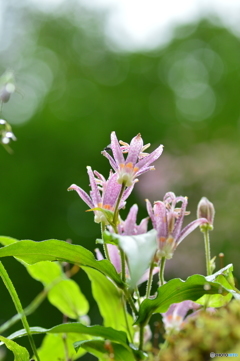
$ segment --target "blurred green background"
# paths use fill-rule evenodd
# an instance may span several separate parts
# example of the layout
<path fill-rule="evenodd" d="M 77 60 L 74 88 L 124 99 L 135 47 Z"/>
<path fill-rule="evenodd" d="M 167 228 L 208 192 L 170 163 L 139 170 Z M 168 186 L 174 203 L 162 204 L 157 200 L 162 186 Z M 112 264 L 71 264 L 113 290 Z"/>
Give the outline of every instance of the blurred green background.
<path fill-rule="evenodd" d="M 126 212 L 133 203 L 139 203 L 139 221 L 146 216 L 144 199 L 161 200 L 167 191 L 189 197 L 189 211 L 188 222 L 195 218 L 198 201 L 204 196 L 214 203 L 216 209 L 215 228 L 211 235 L 212 256 L 225 253 L 224 264 L 233 263 L 236 277 L 240 277 L 239 255 L 240 153 L 239 141 L 240 125 L 240 40 L 216 19 L 205 19 L 176 28 L 171 41 L 163 46 L 150 51 L 126 52 L 108 46 L 104 32 L 104 21 L 106 14 L 93 12 L 85 9 L 76 2 L 66 2 L 56 11 L 51 13 L 38 10 L 24 2 L 9 1 L 2 4 L 2 32 L 0 50 L 0 74 L 9 69 L 14 73 L 17 89 L 8 103 L 3 105 L 1 117 L 12 125 L 17 141 L 11 144 L 15 154 L 10 155 L 1 147 L 0 208 L 1 234 L 21 239 L 32 239 L 38 241 L 54 238 L 65 240 L 69 238 L 74 242 L 94 251 L 95 240 L 100 234 L 99 226 L 93 223 L 93 214 L 84 212 L 88 209 L 75 192 L 67 193 L 67 189 L 73 182 L 88 191 L 89 183 L 86 168 L 88 164 L 107 177 L 109 170 L 109 163 L 100 153 L 110 142 L 110 132 L 115 130 L 119 139 L 129 142 L 140 131 L 145 143 L 152 143 L 151 151 L 160 144 L 164 145 L 163 156 L 155 163 L 156 171 L 142 176 L 128 202 Z M 185 278 L 194 273 L 205 273 L 204 248 L 200 232 L 196 231 L 180 245 L 171 261 L 167 264 L 166 279 L 177 277 Z M 25 308 L 43 287 L 29 277 L 24 268 L 13 259 L 3 259 L 4 263 L 17 289 Z M 62 322 L 62 315 L 45 301 L 36 314 L 29 317 L 29 324 L 49 327 Z M 93 324 L 101 321 L 96 305 L 91 296 L 90 284 L 84 273 L 80 271 L 75 277 L 91 303 L 90 316 Z M 15 310 L 4 286 L 0 282 L 1 324 L 13 315 Z M 217 258 L 217 269 L 221 265 Z"/>

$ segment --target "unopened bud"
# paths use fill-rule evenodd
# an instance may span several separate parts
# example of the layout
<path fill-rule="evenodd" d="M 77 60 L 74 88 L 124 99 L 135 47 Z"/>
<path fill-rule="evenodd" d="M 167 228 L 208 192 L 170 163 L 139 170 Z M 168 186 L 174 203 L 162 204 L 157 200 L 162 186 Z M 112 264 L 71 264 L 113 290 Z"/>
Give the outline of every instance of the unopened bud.
<path fill-rule="evenodd" d="M 208 221 L 208 225 L 209 229 L 213 229 L 213 223 L 215 214 L 215 210 L 213 205 L 206 197 L 202 197 L 198 205 L 197 212 L 197 218 L 206 218 Z"/>

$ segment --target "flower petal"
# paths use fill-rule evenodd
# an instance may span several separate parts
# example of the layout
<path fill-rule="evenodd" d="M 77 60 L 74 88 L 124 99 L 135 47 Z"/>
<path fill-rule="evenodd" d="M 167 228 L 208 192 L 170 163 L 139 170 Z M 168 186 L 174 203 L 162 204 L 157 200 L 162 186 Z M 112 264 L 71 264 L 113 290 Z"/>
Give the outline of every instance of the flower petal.
<path fill-rule="evenodd" d="M 163 145 L 160 145 L 160 146 L 147 156 L 141 159 L 136 165 L 139 169 L 143 167 L 143 166 L 147 167 L 148 166 L 160 157 L 163 151 Z"/>
<path fill-rule="evenodd" d="M 160 201 L 158 201 L 154 203 L 153 212 L 154 212 L 155 222 L 156 228 L 154 227 L 157 231 L 158 237 L 162 237 L 167 239 L 168 235 L 168 226 L 167 219 L 166 208 L 164 203 Z"/>
<path fill-rule="evenodd" d="M 119 274 L 121 271 L 121 260 L 118 248 L 117 246 L 111 244 L 107 244 L 108 251 L 111 262 L 113 264 Z"/>
<path fill-rule="evenodd" d="M 91 199 L 87 193 L 81 188 L 78 186 L 74 184 L 73 184 L 67 189 L 70 190 L 75 190 L 83 201 L 91 208 L 94 208 L 95 205 L 93 203 Z"/>
<path fill-rule="evenodd" d="M 175 202 L 175 204 L 179 201 L 182 201 L 181 211 L 180 215 L 177 219 L 175 223 L 174 228 L 172 234 L 174 238 L 175 239 L 177 240 L 181 232 L 181 230 L 185 214 L 186 209 L 188 202 L 188 201 L 187 197 L 176 197 Z M 175 205 L 173 206 L 175 207 Z"/>
<path fill-rule="evenodd" d="M 108 159 L 111 166 L 116 172 L 118 168 L 117 164 L 113 158 L 108 152 L 104 150 L 105 151 L 103 151 L 100 153 Z"/>
<path fill-rule="evenodd" d="M 207 219 L 203 218 L 200 218 L 196 220 L 187 225 L 181 232 L 177 240 L 177 245 L 179 245 L 182 241 L 185 238 L 194 230 L 199 226 L 203 224 L 208 223 Z"/>
<path fill-rule="evenodd" d="M 87 170 L 89 177 L 91 189 L 91 192 L 90 192 L 93 203 L 95 207 L 98 206 L 101 201 L 101 197 L 100 192 L 98 188 L 98 186 L 95 179 L 94 174 L 90 166 L 87 166 Z"/>
<path fill-rule="evenodd" d="M 141 136 L 140 132 L 138 135 L 133 138 L 130 144 L 130 145 L 126 162 L 127 163 L 131 162 L 134 166 L 137 163 L 139 155 L 142 149 L 143 145 L 143 141 L 141 137 Z"/>
<path fill-rule="evenodd" d="M 119 144 L 119 142 L 116 136 L 116 134 L 117 133 L 113 132 L 111 134 L 111 146 L 114 158 L 117 164 L 118 165 L 125 162 L 124 156 L 123 156 L 121 148 Z"/>
<path fill-rule="evenodd" d="M 135 232 L 136 221 L 137 217 L 138 207 L 135 203 L 130 209 L 130 210 L 126 219 L 124 223 L 124 235 L 133 235 L 135 234 L 134 230 Z"/>

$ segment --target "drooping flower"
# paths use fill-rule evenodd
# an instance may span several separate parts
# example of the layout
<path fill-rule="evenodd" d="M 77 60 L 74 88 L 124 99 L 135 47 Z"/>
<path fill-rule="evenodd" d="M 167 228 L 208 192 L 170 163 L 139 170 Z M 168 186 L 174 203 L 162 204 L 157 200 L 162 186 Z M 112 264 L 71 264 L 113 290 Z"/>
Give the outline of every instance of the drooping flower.
<path fill-rule="evenodd" d="M 167 312 L 163 313 L 162 314 L 163 318 L 162 320 L 165 327 L 166 332 L 169 333 L 173 331 L 180 331 L 184 326 L 187 323 L 193 318 L 198 316 L 198 315 L 201 311 L 201 305 L 189 300 L 187 300 L 179 303 L 175 303 L 170 306 Z M 215 308 L 209 307 L 205 310 L 210 313 L 211 313 L 215 312 Z M 193 312 L 189 314 L 189 311 Z"/>
<path fill-rule="evenodd" d="M 155 160 L 159 158 L 163 150 L 163 146 L 161 145 L 151 153 L 147 155 L 143 152 L 150 144 L 143 146 L 143 141 L 140 134 L 134 137 L 129 145 L 124 142 L 120 143 L 124 145 L 121 147 L 114 131 L 111 134 L 111 143 L 110 147 L 113 154 L 113 158 L 105 149 L 102 153 L 109 161 L 112 167 L 117 175 L 117 181 L 119 184 L 123 184 L 127 187 L 132 186 L 136 180 L 138 176 L 150 170 L 154 170 L 154 166 L 150 166 Z M 123 153 L 128 153 L 126 159 L 124 158 Z"/>
<path fill-rule="evenodd" d="M 137 218 L 138 207 L 135 203 L 131 208 L 125 221 L 121 220 L 118 226 L 118 234 L 125 236 L 131 236 L 143 234 L 147 232 L 148 217 L 142 220 L 139 225 L 136 224 Z M 111 244 L 107 244 L 107 247 L 111 263 L 113 264 L 119 274 L 121 271 L 121 259 L 118 247 Z M 137 284 L 140 284 L 147 280 L 149 276 L 149 270 L 147 270 L 141 278 Z M 101 253 L 97 248 L 96 253 L 98 260 L 104 259 Z M 129 277 L 129 270 L 126 264 L 126 276 Z M 159 270 L 158 266 L 154 270 L 153 274 L 157 273 Z M 112 226 L 108 226 L 109 232 L 113 232 Z"/>
<path fill-rule="evenodd" d="M 194 312 L 188 316 L 186 317 L 187 313 L 191 310 L 195 311 L 201 307 L 200 305 L 192 301 L 183 301 L 179 303 L 175 303 L 171 305 L 167 312 L 163 313 L 162 312 L 164 326 L 167 333 L 171 332 L 172 330 L 179 331 L 184 325 L 188 320 L 190 318 L 196 315 L 196 312 Z"/>
<path fill-rule="evenodd" d="M 151 204 L 147 199 L 147 210 L 150 217 L 152 221 L 153 227 L 157 230 L 158 240 L 158 250 L 157 254 L 159 258 L 165 257 L 167 259 L 171 259 L 176 248 L 182 241 L 188 235 L 196 228 L 201 225 L 208 222 L 206 218 L 200 218 L 192 222 L 182 229 L 183 220 L 185 215 L 189 214 L 186 210 L 187 205 L 188 201 L 186 197 L 176 197 L 174 193 L 168 192 L 164 197 L 163 201 L 154 202 L 153 208 Z M 179 202 L 183 203 L 180 208 L 176 208 L 176 204 Z"/>
<path fill-rule="evenodd" d="M 121 190 L 121 185 L 117 181 L 117 175 L 110 172 L 109 178 L 106 180 L 103 175 L 102 175 L 96 171 L 92 171 L 91 167 L 87 166 L 87 170 L 89 177 L 91 190 L 89 195 L 81 188 L 73 183 L 67 190 L 75 190 L 83 201 L 93 210 L 95 215 L 94 219 L 96 223 L 102 222 L 105 224 L 109 224 L 109 220 L 105 211 L 114 212 L 116 204 L 119 194 Z M 128 188 L 124 192 L 119 205 L 119 209 L 123 208 L 126 202 L 125 201 L 132 192 L 133 186 Z"/>

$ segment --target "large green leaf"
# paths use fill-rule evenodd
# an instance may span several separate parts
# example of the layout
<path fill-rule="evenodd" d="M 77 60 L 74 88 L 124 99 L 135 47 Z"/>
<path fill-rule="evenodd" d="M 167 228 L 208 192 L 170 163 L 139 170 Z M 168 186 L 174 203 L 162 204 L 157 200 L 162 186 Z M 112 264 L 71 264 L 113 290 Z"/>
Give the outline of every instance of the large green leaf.
<path fill-rule="evenodd" d="M 29 354 L 26 348 L 23 347 L 19 345 L 13 341 L 9 339 L 2 336 L 0 336 L 0 340 L 2 341 L 2 345 L 4 343 L 8 349 L 12 351 L 14 355 L 14 361 L 29 361 Z"/>
<path fill-rule="evenodd" d="M 38 327 L 31 327 L 30 329 L 32 334 L 37 334 L 48 333 L 52 334 L 57 333 L 73 333 L 84 334 L 86 335 L 100 337 L 104 339 L 119 343 L 128 348 L 128 343 L 126 333 L 122 331 L 117 331 L 110 327 L 98 326 L 100 325 L 92 326 L 86 326 L 77 322 L 72 323 L 66 323 L 55 326 L 49 329 Z M 8 339 L 15 339 L 19 337 L 26 336 L 26 332 L 24 328 L 8 336 Z"/>
<path fill-rule="evenodd" d="M 79 334 L 71 333 L 66 334 L 47 334 L 44 338 L 40 348 L 38 350 L 38 354 L 41 361 L 55 361 L 66 360 L 66 354 L 70 360 L 75 360 L 77 359 L 86 352 L 84 349 L 80 349 L 76 352 L 74 348 L 73 344 L 81 339 L 81 337 Z M 85 340 L 91 337 L 84 335 L 82 338 Z"/>
<path fill-rule="evenodd" d="M 63 276 L 63 273 L 61 267 L 57 262 L 43 261 L 30 265 L 25 265 L 31 277 L 41 282 L 44 286 L 52 283 Z"/>
<path fill-rule="evenodd" d="M 92 253 L 83 247 L 82 246 L 70 244 L 66 242 L 58 240 L 50 240 L 38 242 L 27 240 L 22 240 L 24 241 L 17 242 L 4 247 L 0 248 L 0 257 L 13 256 L 29 264 L 32 264 L 43 261 L 52 261 L 59 260 L 83 266 L 87 266 L 96 269 L 104 274 L 114 281 L 119 287 L 123 288 L 123 283 L 113 265 L 107 260 L 97 261 Z"/>
<path fill-rule="evenodd" d="M 131 349 L 127 349 L 120 344 L 113 342 L 109 343 L 105 341 L 101 340 L 92 340 L 88 341 L 80 341 L 75 343 L 74 346 L 77 351 L 79 348 L 83 348 L 90 353 L 97 357 L 101 360 L 112 361 L 110 360 L 119 361 L 136 361 L 136 359 Z"/>
<path fill-rule="evenodd" d="M 221 307 L 225 305 L 231 300 L 232 296 L 237 299 L 240 300 L 240 291 L 236 288 L 234 284 L 233 269 L 233 265 L 229 264 L 212 275 L 206 277 L 207 280 L 211 282 L 215 282 L 219 283 L 222 287 L 229 292 L 227 295 L 217 294 L 209 296 L 207 295 L 202 296 L 199 300 L 197 300 L 198 303 L 203 305 L 207 305 L 207 307 Z"/>
<path fill-rule="evenodd" d="M 73 319 L 79 319 L 79 317 L 87 314 L 89 309 L 89 305 L 85 297 L 81 292 L 79 287 L 75 281 L 69 279 L 65 279 L 56 284 L 53 288 L 49 291 L 48 296 L 49 301 L 56 307 L 64 314 L 69 317 Z M 104 277 L 106 276 L 101 276 Z"/>
<path fill-rule="evenodd" d="M 155 253 L 157 249 L 157 245 L 156 236 L 157 232 L 154 229 L 144 234 L 133 236 L 126 236 L 115 234 L 109 232 L 105 232 L 104 237 L 104 242 L 118 245 L 124 252 L 127 256 L 130 274 L 131 278 L 129 282 L 130 287 L 134 288 L 149 266 Z"/>
<path fill-rule="evenodd" d="M 189 277 L 186 281 L 179 279 L 175 279 L 171 280 L 162 286 L 158 288 L 157 292 L 157 296 L 153 299 L 148 299 L 144 300 L 140 307 L 139 314 L 136 324 L 145 324 L 153 313 L 161 313 L 166 312 L 170 305 L 174 303 L 178 303 L 183 301 L 188 300 L 196 301 L 206 294 L 209 295 L 222 293 L 223 295 L 227 295 L 228 291 L 218 283 L 208 281 L 207 278 L 201 275 L 194 275 Z"/>
<path fill-rule="evenodd" d="M 127 330 L 126 321 L 124 313 L 124 306 L 122 298 L 122 293 L 110 280 L 105 277 L 99 272 L 91 268 L 83 267 L 88 276 L 91 281 L 92 287 L 92 292 L 95 299 L 98 305 L 99 309 L 104 321 L 104 326 L 113 328 L 117 330 L 125 331 L 128 335 L 130 340 L 133 335 L 133 326 L 132 328 L 133 321 L 132 316 L 127 313 L 128 324 L 129 326 L 129 331 Z"/>

